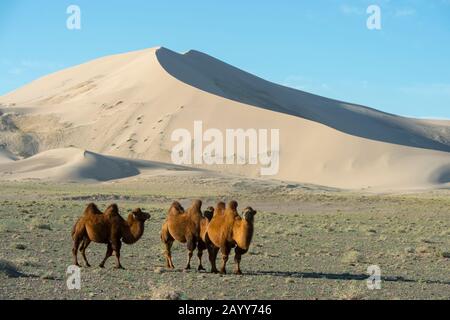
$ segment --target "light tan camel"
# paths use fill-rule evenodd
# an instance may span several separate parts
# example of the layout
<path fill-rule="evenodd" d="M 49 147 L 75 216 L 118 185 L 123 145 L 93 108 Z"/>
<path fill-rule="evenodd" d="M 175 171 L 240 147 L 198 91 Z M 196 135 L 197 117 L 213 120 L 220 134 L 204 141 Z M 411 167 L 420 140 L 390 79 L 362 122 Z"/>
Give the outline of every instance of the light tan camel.
<path fill-rule="evenodd" d="M 241 256 L 247 252 L 251 243 L 254 230 L 254 216 L 257 212 L 248 206 L 243 212 L 243 218 L 241 218 L 237 212 L 237 201 L 231 201 L 225 210 L 223 201 L 217 205 L 214 215 L 208 226 L 205 238 L 205 242 L 208 248 L 211 265 L 211 272 L 217 273 L 216 258 L 219 250 L 221 251 L 223 260 L 220 272 L 226 274 L 226 265 L 231 249 L 235 247 L 235 274 L 242 274 L 240 267 Z"/>
<path fill-rule="evenodd" d="M 187 244 L 188 254 L 187 264 L 185 269 L 190 269 L 191 267 L 190 263 L 194 251 L 200 243 L 200 246 L 198 252 L 199 265 L 197 270 L 205 270 L 202 264 L 202 254 L 204 249 L 206 248 L 200 238 L 200 230 L 202 221 L 204 218 L 201 211 L 202 201 L 200 200 L 194 200 L 190 208 L 186 212 L 179 202 L 173 202 L 168 212 L 167 218 L 162 227 L 161 235 L 161 239 L 165 247 L 165 255 L 168 268 L 174 268 L 174 266 L 171 254 L 171 248 L 175 240 Z"/>

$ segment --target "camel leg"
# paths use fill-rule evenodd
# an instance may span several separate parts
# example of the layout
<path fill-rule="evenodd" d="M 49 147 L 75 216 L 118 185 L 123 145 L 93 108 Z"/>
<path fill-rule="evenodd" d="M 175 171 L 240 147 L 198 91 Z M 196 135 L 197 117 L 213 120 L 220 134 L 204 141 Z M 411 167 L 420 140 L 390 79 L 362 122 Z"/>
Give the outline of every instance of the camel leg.
<path fill-rule="evenodd" d="M 173 244 L 174 240 L 174 239 L 170 234 L 166 224 L 164 224 L 161 235 L 161 239 L 163 243 L 165 248 L 165 252 L 164 252 L 166 260 L 167 266 L 167 268 L 171 269 L 175 269 L 172 259 L 171 252 L 171 248 Z"/>
<path fill-rule="evenodd" d="M 195 251 L 196 245 L 196 241 L 192 239 L 188 239 L 187 243 L 188 255 L 187 266 L 186 264 L 185 270 L 189 270 L 191 268 L 190 264 L 193 254 L 194 249 Z"/>
<path fill-rule="evenodd" d="M 174 241 L 172 240 L 166 240 L 168 241 L 164 241 L 165 251 L 165 255 L 167 266 L 167 268 L 172 269 L 174 269 L 175 268 L 173 264 L 171 253 L 171 248 L 173 244 Z"/>
<path fill-rule="evenodd" d="M 228 245 L 223 245 L 225 246 L 221 247 L 222 259 L 223 260 L 222 265 L 220 272 L 222 274 L 226 274 L 226 264 L 228 260 L 231 249 Z"/>
<path fill-rule="evenodd" d="M 83 240 L 83 241 L 79 250 L 80 250 L 81 253 L 86 265 L 86 267 L 90 267 L 91 266 L 88 261 L 85 252 L 91 241 L 88 237 L 85 237 Z"/>
<path fill-rule="evenodd" d="M 235 265 L 235 269 L 234 273 L 237 275 L 242 275 L 241 268 L 240 270 L 240 265 L 242 254 L 243 254 L 247 251 L 240 249 L 242 248 L 236 247 L 235 250 L 235 259 L 234 257 Z"/>
<path fill-rule="evenodd" d="M 105 257 L 102 262 L 101 262 L 99 266 L 100 268 L 104 268 L 105 263 L 107 259 L 111 256 L 112 256 L 113 251 L 112 246 L 109 242 L 107 246 L 107 250 L 105 256 Z"/>
<path fill-rule="evenodd" d="M 208 245 L 208 251 L 209 259 L 211 266 L 211 273 L 218 273 L 218 271 L 216 265 L 216 260 L 219 249 L 215 247 L 212 245 Z"/>
<path fill-rule="evenodd" d="M 121 246 L 122 244 L 120 240 L 116 240 L 112 242 L 112 248 L 115 252 L 116 260 L 116 269 L 124 269 L 120 262 L 120 254 Z"/>
<path fill-rule="evenodd" d="M 198 271 L 207 270 L 203 267 L 202 262 L 203 249 L 198 249 L 198 253 L 197 254 L 199 261 Z"/>
<path fill-rule="evenodd" d="M 73 262 L 76 266 L 80 267 L 79 263 L 78 262 L 78 249 L 80 245 L 81 239 L 76 234 L 74 237 L 74 242 L 72 250 L 73 258 Z"/>
<path fill-rule="evenodd" d="M 205 270 L 205 269 L 202 264 L 202 258 L 203 252 L 206 248 L 206 246 L 203 241 L 199 241 L 199 243 L 197 245 L 197 250 L 198 250 L 197 254 L 199 261 L 198 271 L 200 271 Z"/>

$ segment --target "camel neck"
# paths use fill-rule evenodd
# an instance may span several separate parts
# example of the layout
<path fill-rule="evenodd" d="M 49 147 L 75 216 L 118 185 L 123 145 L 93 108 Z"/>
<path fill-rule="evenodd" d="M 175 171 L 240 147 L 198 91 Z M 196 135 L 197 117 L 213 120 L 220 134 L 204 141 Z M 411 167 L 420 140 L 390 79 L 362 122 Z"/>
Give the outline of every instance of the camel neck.
<path fill-rule="evenodd" d="M 123 239 L 122 239 L 124 243 L 128 244 L 132 244 L 136 242 L 142 237 L 144 230 L 144 222 L 135 220 L 133 219 L 128 219 L 125 226 L 124 225 Z"/>
<path fill-rule="evenodd" d="M 245 219 L 241 219 L 239 225 L 238 223 L 239 232 L 243 237 L 243 242 L 245 242 L 240 245 L 243 249 L 248 249 L 252 240 L 253 233 L 254 229 L 253 222 L 248 221 Z"/>

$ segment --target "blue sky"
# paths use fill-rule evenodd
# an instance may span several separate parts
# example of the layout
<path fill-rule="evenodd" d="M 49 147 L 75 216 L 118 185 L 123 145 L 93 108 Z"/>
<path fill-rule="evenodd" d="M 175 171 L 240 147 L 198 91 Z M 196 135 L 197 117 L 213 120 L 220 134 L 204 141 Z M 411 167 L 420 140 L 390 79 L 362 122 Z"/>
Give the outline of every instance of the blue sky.
<path fill-rule="evenodd" d="M 138 1 L 66 0 L 0 0 L 0 94 L 6 93 L 48 73 L 106 55 L 162 45 L 178 52 L 196 49 L 271 81 L 329 97 L 361 104 L 397 114 L 419 117 L 450 118 L 450 0 L 363 0 L 353 1 L 323 0 L 307 1 L 223 0 L 219 1 L 207 0 Z M 367 8 L 371 3 L 381 7 L 382 30 L 370 30 L 366 28 Z M 72 4 L 78 5 L 81 10 L 81 30 L 66 29 L 67 7 Z"/>

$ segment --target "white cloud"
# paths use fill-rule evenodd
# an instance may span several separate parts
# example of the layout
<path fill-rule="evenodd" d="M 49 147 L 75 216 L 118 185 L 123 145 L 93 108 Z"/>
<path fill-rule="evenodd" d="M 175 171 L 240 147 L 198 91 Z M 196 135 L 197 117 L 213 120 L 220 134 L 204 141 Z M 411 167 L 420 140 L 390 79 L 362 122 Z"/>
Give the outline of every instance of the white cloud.
<path fill-rule="evenodd" d="M 450 95 L 450 83 L 432 83 L 430 84 L 421 84 L 402 87 L 400 89 L 401 92 L 410 94 L 431 95 Z"/>
<path fill-rule="evenodd" d="M 445 121 L 449 121 L 450 119 L 450 118 L 444 117 L 427 116 L 423 116 L 419 117 L 414 117 L 417 119 L 432 120 Z"/>
<path fill-rule="evenodd" d="M 11 75 L 18 76 L 30 71 L 35 71 L 37 70 L 42 71 L 42 70 L 50 72 L 56 69 L 60 69 L 64 66 L 62 64 L 50 62 L 48 61 L 27 59 L 16 62 L 8 59 L 4 58 L 0 60 L 0 64 L 8 68 L 7 73 Z"/>
<path fill-rule="evenodd" d="M 382 1 L 378 0 L 376 3 L 374 2 L 375 5 L 382 6 L 382 13 L 386 13 L 393 16 L 398 17 L 402 17 L 413 16 L 417 13 L 415 9 L 410 7 L 399 8 L 395 9 L 389 1 Z M 368 5 L 364 5 L 358 6 L 346 4 L 342 4 L 339 8 L 340 12 L 345 15 L 350 16 L 354 15 L 361 16 L 367 14 L 366 10 L 367 10 Z M 450 0 L 445 0 L 449 2 Z"/>
<path fill-rule="evenodd" d="M 289 76 L 283 81 L 282 85 L 293 88 L 301 90 L 306 90 L 306 88 L 305 84 L 306 80 L 304 77 L 298 76 Z"/>
<path fill-rule="evenodd" d="M 289 76 L 285 78 L 285 79 L 282 83 L 282 85 L 292 88 L 304 91 L 311 92 L 309 93 L 319 92 L 330 91 L 331 87 L 326 83 L 317 81 L 300 76 Z"/>
<path fill-rule="evenodd" d="M 8 73 L 12 75 L 21 75 L 23 73 L 24 69 L 16 67 L 13 68 L 8 70 Z"/>
<path fill-rule="evenodd" d="M 20 64 L 23 68 L 34 69 L 52 69 L 60 67 L 60 64 L 54 63 L 54 62 L 39 60 L 35 60 L 25 59 L 27 60 L 22 60 L 21 59 Z"/>
<path fill-rule="evenodd" d="M 401 9 L 397 9 L 394 14 L 394 16 L 399 17 L 412 16 L 416 14 L 416 13 L 415 9 L 409 8 L 405 8 Z"/>
<path fill-rule="evenodd" d="M 340 12 L 346 15 L 361 15 L 365 14 L 365 9 L 367 8 L 364 8 L 353 6 L 346 4 L 344 4 L 340 6 Z"/>
<path fill-rule="evenodd" d="M 31 68 L 39 68 L 42 64 L 42 62 L 27 60 L 23 60 L 19 63 L 24 67 Z"/>

